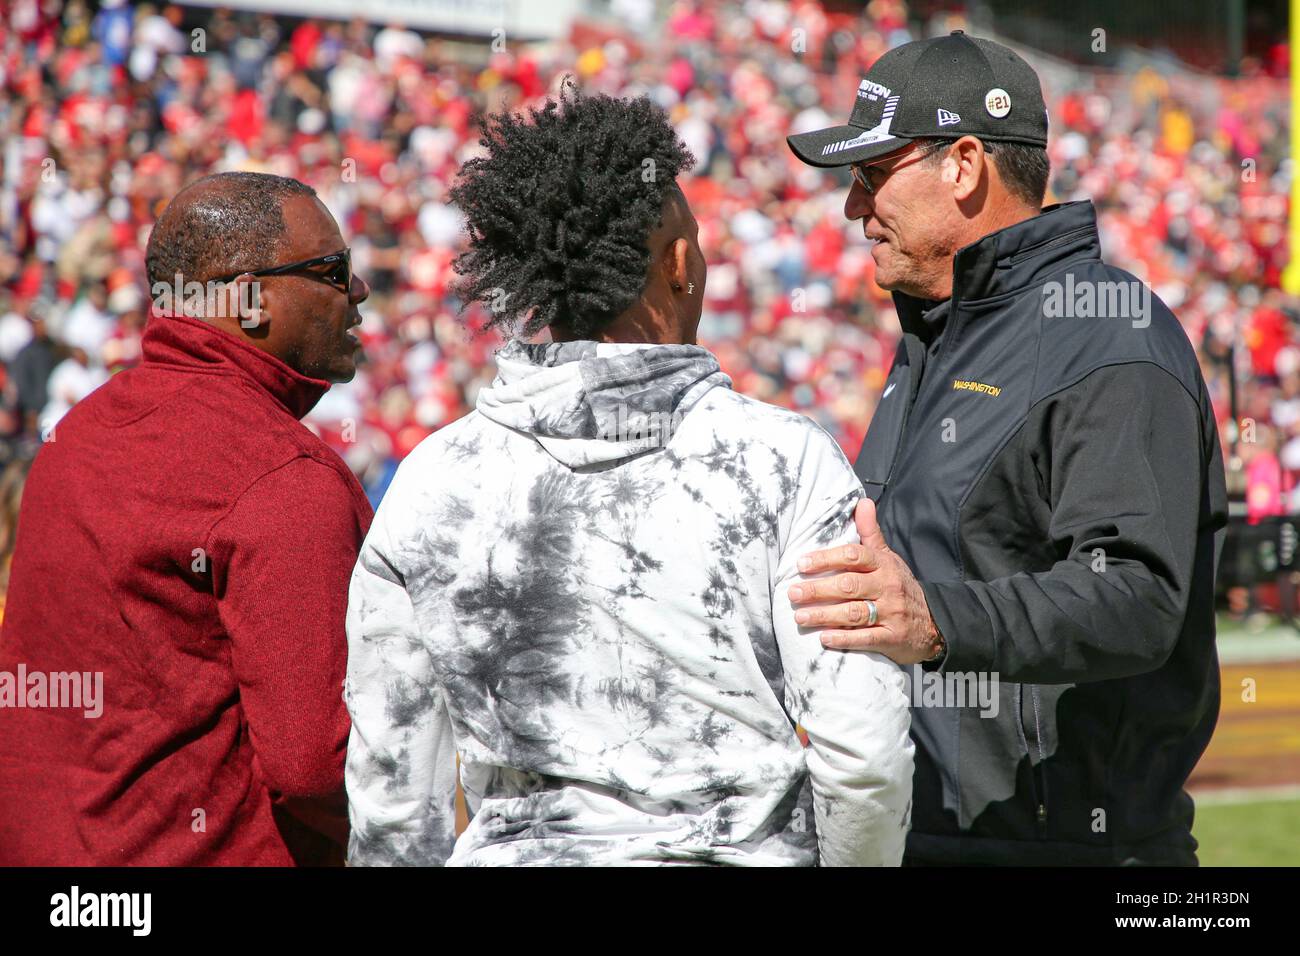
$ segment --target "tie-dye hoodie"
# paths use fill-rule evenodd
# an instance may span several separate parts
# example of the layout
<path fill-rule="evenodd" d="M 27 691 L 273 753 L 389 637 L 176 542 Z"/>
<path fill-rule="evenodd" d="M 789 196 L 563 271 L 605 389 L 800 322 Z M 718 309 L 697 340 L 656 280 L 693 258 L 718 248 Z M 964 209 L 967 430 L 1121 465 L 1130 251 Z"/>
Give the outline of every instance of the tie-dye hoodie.
<path fill-rule="evenodd" d="M 902 671 L 879 655 L 823 650 L 815 632 L 797 627 L 785 592 L 798 576 L 796 560 L 809 550 L 857 540 L 851 516 L 861 485 L 831 437 L 804 417 L 736 394 L 712 354 L 697 346 L 512 343 L 498 353 L 498 379 L 479 395 L 475 412 L 429 437 L 404 461 L 376 515 L 352 578 L 348 614 L 349 664 L 345 696 L 353 719 L 346 771 L 352 827 L 351 865 L 716 863 L 766 865 L 899 864 L 909 823 L 913 751 Z M 457 840 L 454 807 L 457 757 L 471 823 Z"/>

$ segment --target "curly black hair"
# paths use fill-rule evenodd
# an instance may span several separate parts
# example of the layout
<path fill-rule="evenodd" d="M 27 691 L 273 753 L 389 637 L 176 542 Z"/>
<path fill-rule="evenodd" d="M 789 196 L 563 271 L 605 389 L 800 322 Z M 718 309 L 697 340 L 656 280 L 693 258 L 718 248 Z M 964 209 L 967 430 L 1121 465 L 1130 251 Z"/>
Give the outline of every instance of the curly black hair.
<path fill-rule="evenodd" d="M 676 176 L 695 162 L 659 107 L 648 98 L 618 99 L 605 95 L 585 96 L 567 79 L 557 101 L 529 111 L 531 119 L 509 112 L 485 119 L 482 142 L 488 154 L 466 162 L 450 196 L 467 218 L 468 248 L 453 264 L 460 277 L 452 289 L 466 303 L 485 302 L 491 315 L 487 328 L 497 327 L 529 336 L 554 323 L 583 338 L 590 337 L 636 301 L 643 289 L 650 260 L 647 236 L 659 224 L 666 197 L 675 190 Z"/>

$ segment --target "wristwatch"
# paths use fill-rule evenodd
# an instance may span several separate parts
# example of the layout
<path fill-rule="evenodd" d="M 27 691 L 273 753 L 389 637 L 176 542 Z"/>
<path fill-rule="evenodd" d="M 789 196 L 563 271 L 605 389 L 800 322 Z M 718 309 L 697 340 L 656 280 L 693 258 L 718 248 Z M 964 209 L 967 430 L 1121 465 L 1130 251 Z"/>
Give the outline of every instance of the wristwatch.
<path fill-rule="evenodd" d="M 946 656 L 947 648 L 946 641 L 941 633 L 937 635 L 938 649 L 934 655 L 930 658 L 926 659 L 923 663 L 937 663 L 942 661 Z"/>

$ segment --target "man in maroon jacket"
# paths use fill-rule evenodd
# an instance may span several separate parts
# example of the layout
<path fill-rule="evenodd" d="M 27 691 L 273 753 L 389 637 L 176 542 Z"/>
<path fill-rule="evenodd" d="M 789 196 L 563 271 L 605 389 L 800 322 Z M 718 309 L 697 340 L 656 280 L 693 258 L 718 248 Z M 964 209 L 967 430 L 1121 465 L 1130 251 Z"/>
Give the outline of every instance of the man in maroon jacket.
<path fill-rule="evenodd" d="M 370 289 L 354 275 L 338 226 L 309 186 L 269 174 L 233 173 L 208 177 L 182 190 L 162 214 L 150 238 L 146 263 L 156 299 L 191 281 L 238 292 L 261 307 L 242 315 L 186 293 L 175 314 L 155 314 L 145 331 L 142 365 L 118 375 L 71 410 L 38 453 L 25 488 L 0 649 L 0 864 L 182 864 L 281 865 L 338 862 L 347 834 L 342 770 L 350 725 L 341 692 L 346 666 L 345 617 L 348 579 L 372 514 L 361 488 L 339 457 L 299 422 L 333 383 L 353 378 L 358 342 L 351 332 Z"/>

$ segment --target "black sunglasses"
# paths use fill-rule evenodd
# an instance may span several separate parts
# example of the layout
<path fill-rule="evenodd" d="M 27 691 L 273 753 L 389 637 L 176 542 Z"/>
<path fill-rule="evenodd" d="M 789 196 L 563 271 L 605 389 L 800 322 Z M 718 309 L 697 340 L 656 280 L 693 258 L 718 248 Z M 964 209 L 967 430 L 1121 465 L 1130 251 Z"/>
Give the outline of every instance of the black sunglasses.
<path fill-rule="evenodd" d="M 327 283 L 341 290 L 346 294 L 350 294 L 352 282 L 352 268 L 349 247 L 342 251 L 285 265 L 258 270 L 245 270 L 223 277 L 219 277 L 211 280 L 217 282 L 230 282 L 242 275 L 261 277 L 295 273 Z M 313 267 L 327 264 L 330 268 L 323 272 L 306 271 Z"/>

